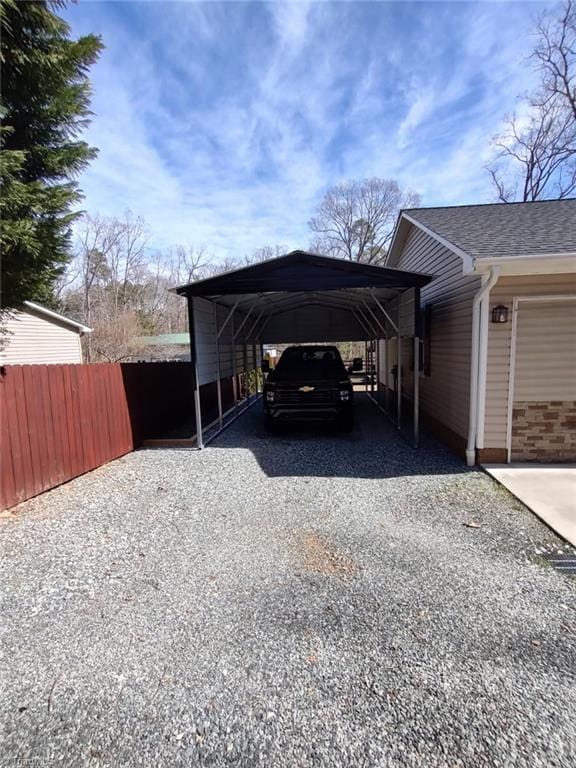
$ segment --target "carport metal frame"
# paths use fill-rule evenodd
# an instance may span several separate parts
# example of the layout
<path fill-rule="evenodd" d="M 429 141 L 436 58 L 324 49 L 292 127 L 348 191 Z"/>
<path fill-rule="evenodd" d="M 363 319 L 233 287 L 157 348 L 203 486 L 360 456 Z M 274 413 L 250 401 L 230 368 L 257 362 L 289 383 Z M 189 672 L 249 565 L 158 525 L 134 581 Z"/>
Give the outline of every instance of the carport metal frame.
<path fill-rule="evenodd" d="M 414 289 L 413 344 L 414 348 L 413 407 L 413 446 L 419 446 L 419 332 L 420 288 L 430 282 L 432 276 L 334 259 L 296 250 L 285 256 L 174 289 L 176 293 L 186 296 L 188 304 L 191 356 L 194 374 L 194 400 L 197 448 L 201 449 L 254 404 L 260 397 L 258 377 L 255 396 L 248 395 L 241 408 L 237 390 L 236 350 L 238 338 L 242 339 L 244 370 L 248 371 L 248 344 L 252 345 L 255 371 L 257 367 L 256 344 L 262 348 L 262 333 L 271 319 L 287 312 L 297 311 L 306 306 L 340 309 L 349 313 L 366 336 L 355 340 L 370 342 L 375 350 L 371 352 L 372 368 L 375 355 L 377 383 L 376 398 L 372 381 L 369 392 L 366 379 L 366 395 L 391 420 L 389 377 L 389 339 L 396 337 L 396 393 L 395 424 L 398 430 L 402 430 L 402 329 L 386 305 L 389 300 L 399 299 L 406 290 Z M 205 427 L 202 420 L 197 350 L 198 340 L 195 319 L 195 297 L 200 297 L 213 303 L 215 335 L 213 343 L 216 354 L 218 417 Z M 223 414 L 221 378 L 220 337 L 230 322 L 232 326 L 233 407 Z M 380 401 L 380 340 L 385 340 L 384 363 L 386 374 L 385 406 Z M 228 310 L 223 323 L 218 326 L 218 304 Z M 244 315 L 236 329 L 234 323 L 236 311 Z M 217 429 L 205 441 L 203 433 L 216 425 Z M 309 341 L 321 341 L 311 336 Z M 224 420 L 232 412 L 232 418 Z"/>

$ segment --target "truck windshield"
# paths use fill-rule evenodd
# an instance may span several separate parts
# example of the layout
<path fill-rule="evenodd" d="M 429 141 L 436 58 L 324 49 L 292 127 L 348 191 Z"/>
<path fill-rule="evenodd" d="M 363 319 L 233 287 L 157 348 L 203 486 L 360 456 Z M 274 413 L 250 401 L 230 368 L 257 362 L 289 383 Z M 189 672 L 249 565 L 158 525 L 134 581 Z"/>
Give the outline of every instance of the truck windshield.
<path fill-rule="evenodd" d="M 339 352 L 336 347 L 290 347 L 285 350 L 278 363 L 276 369 L 277 373 L 283 375 L 323 378 L 329 378 L 347 376 L 346 371 Z"/>

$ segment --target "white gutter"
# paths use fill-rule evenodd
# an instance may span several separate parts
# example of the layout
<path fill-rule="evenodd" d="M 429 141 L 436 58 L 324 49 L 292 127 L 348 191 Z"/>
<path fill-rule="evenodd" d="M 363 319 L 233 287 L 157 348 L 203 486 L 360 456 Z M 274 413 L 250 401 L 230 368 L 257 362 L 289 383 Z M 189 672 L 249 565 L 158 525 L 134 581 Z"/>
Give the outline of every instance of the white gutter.
<path fill-rule="evenodd" d="M 486 309 L 488 305 L 487 299 L 491 289 L 497 281 L 500 273 L 500 267 L 496 265 L 490 268 L 490 273 L 482 276 L 482 285 L 473 299 L 472 330 L 471 369 L 469 407 L 469 426 L 466 453 L 467 466 L 474 466 L 476 462 L 476 439 L 478 430 L 479 418 L 484 413 L 484 404 L 480 402 L 480 394 L 485 397 L 486 364 L 487 352 L 488 318 Z M 480 322 L 482 313 L 484 322 Z"/>

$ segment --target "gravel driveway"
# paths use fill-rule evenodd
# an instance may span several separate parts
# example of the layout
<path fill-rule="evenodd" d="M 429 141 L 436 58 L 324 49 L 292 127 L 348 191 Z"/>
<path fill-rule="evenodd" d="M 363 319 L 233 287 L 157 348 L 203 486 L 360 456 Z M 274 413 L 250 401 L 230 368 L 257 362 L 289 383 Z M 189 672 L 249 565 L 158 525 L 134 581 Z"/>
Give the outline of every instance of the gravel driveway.
<path fill-rule="evenodd" d="M 543 524 L 482 472 L 468 471 L 440 445 L 428 439 L 419 453 L 407 446 L 369 403 L 360 403 L 359 425 L 353 436 L 292 434 L 269 437 L 263 431 L 258 404 L 203 452 L 181 449 L 141 450 L 19 507 L 13 518 L 1 520 L 2 586 L 0 696 L 2 709 L 1 764 L 84 766 L 223 766 L 304 767 L 441 766 L 574 766 L 576 762 L 576 582 L 548 568 L 537 553 L 560 543 Z"/>

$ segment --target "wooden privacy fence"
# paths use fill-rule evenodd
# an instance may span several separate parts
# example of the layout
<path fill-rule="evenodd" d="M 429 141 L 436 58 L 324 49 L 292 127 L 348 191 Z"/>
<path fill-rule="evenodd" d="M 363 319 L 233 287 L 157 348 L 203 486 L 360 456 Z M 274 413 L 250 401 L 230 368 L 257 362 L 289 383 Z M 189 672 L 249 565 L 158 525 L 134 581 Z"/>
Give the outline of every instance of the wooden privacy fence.
<path fill-rule="evenodd" d="M 129 406 L 126 395 L 121 366 L 117 364 L 72 365 L 39 365 L 5 366 L 0 376 L 0 417 L 1 429 L 0 454 L 0 509 L 12 506 L 95 468 L 133 450 L 134 445 Z"/>
<path fill-rule="evenodd" d="M 152 362 L 148 363 L 118 363 L 4 366 L 0 368 L 0 509 L 8 508 L 102 465 L 133 450 L 150 438 L 192 438 L 196 431 L 193 402 L 194 380 L 193 365 L 188 362 Z M 207 423 L 218 416 L 217 384 L 213 382 L 199 388 L 203 414 Z M 232 378 L 221 381 L 222 401 L 225 410 L 233 405 Z"/>

